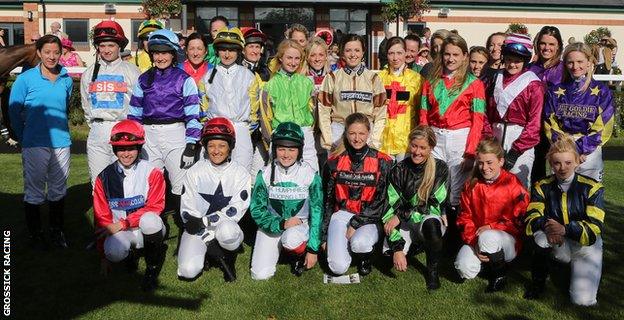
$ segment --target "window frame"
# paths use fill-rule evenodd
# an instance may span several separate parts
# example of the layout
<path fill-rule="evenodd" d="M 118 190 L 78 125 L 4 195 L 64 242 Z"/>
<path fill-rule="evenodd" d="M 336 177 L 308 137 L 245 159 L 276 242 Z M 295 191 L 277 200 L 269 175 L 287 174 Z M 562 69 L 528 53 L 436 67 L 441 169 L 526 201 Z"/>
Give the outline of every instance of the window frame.
<path fill-rule="evenodd" d="M 89 19 L 63 19 L 62 27 L 61 31 L 68 35 L 70 40 L 76 45 L 80 46 L 84 46 L 84 45 L 88 46 L 90 41 L 89 36 L 90 38 L 90 24 Z M 67 23 L 70 22 L 80 22 L 85 23 L 86 21 L 86 29 L 84 30 L 86 38 L 86 41 L 81 41 L 75 40 L 75 37 L 71 37 L 73 36 L 68 33 Z"/>

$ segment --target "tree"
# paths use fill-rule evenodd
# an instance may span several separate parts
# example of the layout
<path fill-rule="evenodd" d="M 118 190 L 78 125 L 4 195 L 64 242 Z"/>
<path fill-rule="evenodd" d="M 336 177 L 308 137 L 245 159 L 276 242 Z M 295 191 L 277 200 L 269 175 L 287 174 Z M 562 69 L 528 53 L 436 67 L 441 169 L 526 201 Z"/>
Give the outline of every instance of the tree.
<path fill-rule="evenodd" d="M 585 35 L 584 40 L 585 43 L 590 46 L 598 45 L 599 41 L 604 37 L 606 37 L 610 38 L 611 36 L 611 32 L 608 28 L 604 27 L 599 27 L 598 29 L 592 30 L 589 34 Z"/>
<path fill-rule="evenodd" d="M 385 21 L 390 22 L 396 21 L 397 25 L 396 35 L 400 34 L 398 24 L 400 20 L 407 22 L 411 17 L 416 17 L 420 18 L 424 13 L 430 11 L 429 0 L 391 0 L 393 1 L 386 3 L 382 9 L 382 17 Z"/>
<path fill-rule="evenodd" d="M 143 0 L 142 5 L 142 11 L 151 18 L 158 18 L 168 20 L 172 16 L 178 15 L 181 12 L 182 6 L 181 0 Z"/>

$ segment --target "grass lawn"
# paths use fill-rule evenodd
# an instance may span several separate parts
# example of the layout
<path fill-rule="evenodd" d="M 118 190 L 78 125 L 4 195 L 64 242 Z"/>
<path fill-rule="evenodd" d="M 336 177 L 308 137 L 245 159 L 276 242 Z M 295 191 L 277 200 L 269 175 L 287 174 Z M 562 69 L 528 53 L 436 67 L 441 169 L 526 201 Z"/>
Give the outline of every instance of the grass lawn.
<path fill-rule="evenodd" d="M 549 281 L 545 297 L 538 302 L 522 300 L 524 285 L 529 281 L 528 260 L 524 254 L 518 258 L 510 274 L 509 285 L 503 293 L 483 294 L 486 283 L 482 278 L 460 284 L 454 282 L 456 277 L 452 265 L 452 255 L 443 262 L 441 290 L 427 294 L 421 272 L 424 254 L 419 255 L 415 267 L 410 267 L 408 272 L 399 274 L 384 274 L 377 268 L 358 285 L 327 285 L 322 283 L 322 271 L 318 267 L 298 278 L 290 275 L 288 265 L 280 265 L 274 278 L 264 282 L 252 281 L 249 274 L 251 249 L 247 243 L 237 262 L 238 281 L 232 284 L 224 284 L 220 270 L 211 269 L 193 283 L 179 281 L 176 276 L 176 261 L 172 254 L 176 239 L 170 239 L 166 263 L 160 278 L 161 286 L 155 293 L 148 295 L 139 290 L 139 286 L 144 266 L 142 261 L 137 274 L 129 274 L 119 265 L 106 279 L 99 275 L 99 258 L 96 251 L 85 251 L 85 247 L 92 239 L 92 215 L 90 191 L 85 155 L 73 155 L 67 202 L 66 229 L 71 248 L 64 251 L 35 252 L 28 249 L 23 215 L 21 161 L 19 155 L 0 154 L 3 172 L 0 176 L 0 198 L 3 228 L 11 231 L 11 316 L 22 319 L 67 319 L 72 318 L 95 319 L 188 319 L 196 318 L 229 319 L 624 319 L 624 240 L 620 237 L 624 232 L 624 174 L 624 161 L 608 160 L 606 166 L 607 203 L 603 276 L 596 308 L 585 309 L 573 306 L 568 302 L 566 269 L 555 272 L 554 281 Z"/>

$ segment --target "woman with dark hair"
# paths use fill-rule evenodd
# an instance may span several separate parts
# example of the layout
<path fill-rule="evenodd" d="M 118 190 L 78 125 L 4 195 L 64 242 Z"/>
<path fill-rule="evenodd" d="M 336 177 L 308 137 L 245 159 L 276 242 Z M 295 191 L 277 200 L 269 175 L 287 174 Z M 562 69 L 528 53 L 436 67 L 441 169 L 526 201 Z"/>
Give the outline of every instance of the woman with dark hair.
<path fill-rule="evenodd" d="M 383 133 L 381 151 L 393 157 L 396 161 L 400 161 L 404 159 L 408 152 L 408 145 L 409 141 L 406 138 L 412 129 L 417 123 L 418 114 L 417 109 L 420 103 L 423 79 L 419 74 L 408 67 L 406 63 L 406 41 L 400 37 L 393 37 L 387 40 L 387 56 L 388 64 L 379 74 L 386 90 L 386 95 L 387 121 Z"/>
<path fill-rule="evenodd" d="M 421 38 L 414 34 L 410 34 L 404 37 L 406 49 L 405 62 L 408 67 L 414 71 L 419 72 L 423 68 L 417 63 L 419 51 L 421 46 Z"/>
<path fill-rule="evenodd" d="M 492 90 L 492 95 L 488 96 L 484 129 L 484 135 L 494 136 L 501 142 L 506 154 L 504 168 L 517 176 L 526 188 L 530 187 L 531 171 L 535 157 L 534 148 L 539 142 L 542 110 L 544 101 L 544 89 L 540 80 L 535 74 L 528 70 L 528 64 L 532 55 L 532 43 L 528 36 L 521 34 L 509 34 L 506 39 L 502 50 L 504 65 L 504 70 L 496 75 Z"/>
<path fill-rule="evenodd" d="M 430 73 L 431 73 L 438 56 L 441 52 L 442 45 L 446 38 L 452 34 L 451 32 L 445 29 L 439 29 L 434 32 L 431 37 L 430 42 L 428 46 L 430 50 L 429 56 L 429 62 L 423 66 L 420 72 L 421 75 L 426 78 L 429 77 Z"/>
<path fill-rule="evenodd" d="M 41 222 L 40 209 L 47 199 L 49 206 L 50 232 L 54 244 L 63 248 L 68 247 L 63 230 L 64 200 L 66 192 L 70 161 L 70 138 L 67 114 L 73 83 L 66 71 L 59 63 L 62 47 L 60 39 L 53 35 L 45 35 L 36 42 L 37 55 L 42 60 L 37 66 L 26 71 L 18 76 L 11 88 L 9 103 L 10 122 L 16 139 L 22 146 L 22 156 L 24 183 L 24 207 L 31 245 L 44 250 L 49 246 L 44 238 Z"/>
<path fill-rule="evenodd" d="M 242 53 L 244 42 L 243 33 L 237 28 L 223 28 L 216 34 L 213 44 L 219 58 L 219 63 L 208 70 L 199 86 L 202 98 L 201 107 L 201 117 L 209 120 L 216 117 L 224 117 L 233 122 L 235 129 L 237 142 L 231 153 L 232 159 L 236 161 L 251 173 L 252 167 L 253 150 L 250 131 L 250 126 L 252 119 L 252 109 L 251 99 L 255 76 L 250 70 L 240 64 L 243 58 Z"/>
<path fill-rule="evenodd" d="M 378 241 L 381 224 L 381 218 L 386 202 L 386 177 L 392 165 L 392 159 L 388 156 L 367 145 L 369 139 L 371 126 L 367 116 L 357 112 L 345 117 L 345 129 L 342 135 L 343 151 L 337 150 L 329 158 L 324 168 L 325 202 L 323 225 L 323 242 L 327 252 L 328 265 L 332 273 L 341 275 L 347 272 L 352 260 L 351 254 L 356 257 L 358 272 L 362 275 L 368 275 L 371 271 L 370 256 L 372 255 L 374 246 Z"/>
<path fill-rule="evenodd" d="M 219 64 L 219 57 L 215 50 L 214 43 L 217 34 L 221 29 L 225 28 L 229 28 L 229 21 L 225 16 L 217 15 L 210 19 L 209 24 L 210 39 L 210 43 L 207 47 L 207 53 L 206 60 L 211 66 L 215 66 Z"/>
<path fill-rule="evenodd" d="M 496 32 L 487 37 L 485 48 L 489 54 L 489 58 L 486 65 L 483 69 L 481 73 L 478 77 L 483 81 L 486 89 L 490 93 L 493 88 L 493 84 L 495 79 L 498 72 L 504 68 L 504 63 L 502 53 L 502 48 L 504 44 L 507 34 L 502 32 Z"/>
<path fill-rule="evenodd" d="M 522 218 L 528 205 L 529 195 L 525 188 L 516 176 L 503 169 L 505 161 L 504 152 L 499 142 L 492 138 L 481 140 L 477 148 L 476 164 L 471 180 L 465 183 L 461 196 L 462 211 L 457 220 L 457 224 L 464 244 L 458 252 L 455 262 L 455 267 L 462 279 L 472 279 L 476 277 L 484 264 L 489 265 L 490 271 L 486 292 L 494 292 L 503 290 L 506 283 L 506 265 L 516 257 L 522 245 Z"/>
<path fill-rule="evenodd" d="M 185 48 L 187 59 L 182 64 L 183 70 L 192 77 L 196 84 L 198 84 L 206 73 L 209 66 L 205 59 L 207 52 L 207 39 L 202 35 L 196 32 L 189 35 L 186 39 L 186 44 Z"/>
<path fill-rule="evenodd" d="M 438 272 L 438 267 L 442 251 L 442 238 L 446 230 L 447 222 L 445 209 L 448 197 L 448 168 L 444 162 L 433 157 L 431 153 L 436 144 L 435 134 L 429 126 L 418 126 L 409 133 L 409 156 L 395 165 L 390 172 L 388 180 L 388 209 L 382 218 L 386 239 L 384 243 L 384 252 L 392 251 L 395 270 L 403 272 L 407 270 L 407 261 L 406 257 L 412 243 L 417 242 L 423 243 L 425 248 L 427 271 L 425 275 L 427 290 L 434 290 L 440 287 Z"/>
<path fill-rule="evenodd" d="M 612 134 L 615 120 L 614 113 L 614 100 L 610 89 L 601 82 L 592 79 L 596 59 L 591 53 L 590 47 L 582 43 L 575 43 L 566 47 L 563 56 L 566 69 L 561 83 L 549 89 L 544 111 L 544 130 L 549 142 L 553 143 L 561 134 L 570 134 L 575 141 L 580 158 L 580 164 L 577 169 L 578 173 L 588 176 L 598 181 L 602 181 L 604 165 L 602 158 L 602 146 L 606 144 Z"/>
<path fill-rule="evenodd" d="M 433 71 L 423 86 L 419 121 L 421 125 L 428 125 L 432 127 L 438 143 L 433 150 L 433 157 L 445 161 L 449 167 L 450 191 L 450 205 L 456 209 L 459 205 L 459 195 L 464 182 L 473 166 L 476 148 L 482 134 L 485 105 L 485 92 L 483 83 L 468 71 L 468 48 L 464 39 L 456 35 L 448 36 L 442 46 L 441 52 L 435 62 Z M 457 212 L 449 212 L 454 216 Z"/>
<path fill-rule="evenodd" d="M 372 124 L 372 129 L 370 135 L 370 145 L 375 148 L 380 148 L 382 135 L 386 119 L 386 108 L 384 104 L 386 97 L 382 81 L 378 74 L 368 69 L 363 61 L 366 50 L 365 39 L 359 35 L 352 34 L 344 36 L 341 46 L 340 55 L 345 63 L 344 67 L 328 74 L 323 81 L 319 94 L 319 127 L 322 135 L 321 140 L 322 147 L 328 150 L 335 148 L 340 141 L 345 129 L 345 118 L 351 114 L 357 112 L 364 114 Z"/>
<path fill-rule="evenodd" d="M 488 66 L 487 65 L 490 58 L 490 55 L 486 48 L 481 46 L 475 46 L 470 48 L 469 57 L 469 64 L 471 73 L 480 78 L 485 77 L 485 71 Z"/>
<path fill-rule="evenodd" d="M 536 51 L 537 60 L 531 64 L 529 70 L 533 72 L 549 87 L 562 81 L 564 66 L 560 59 L 564 48 L 561 34 L 558 28 L 553 26 L 544 26 L 539 32 L 534 39 L 534 44 Z"/>

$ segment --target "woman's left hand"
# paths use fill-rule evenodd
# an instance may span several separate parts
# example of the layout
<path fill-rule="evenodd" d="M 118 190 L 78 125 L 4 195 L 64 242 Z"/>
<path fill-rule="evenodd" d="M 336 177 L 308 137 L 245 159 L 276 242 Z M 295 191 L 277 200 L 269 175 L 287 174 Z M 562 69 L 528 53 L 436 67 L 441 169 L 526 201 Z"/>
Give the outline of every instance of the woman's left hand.
<path fill-rule="evenodd" d="M 318 260 L 318 258 L 317 254 L 312 253 L 308 252 L 305 257 L 305 262 L 306 269 L 312 269 L 316 264 Z"/>
<path fill-rule="evenodd" d="M 446 214 L 445 214 L 440 217 L 441 219 L 442 224 L 444 227 L 448 227 L 448 222 Z"/>
<path fill-rule="evenodd" d="M 349 226 L 346 232 L 346 238 L 350 240 L 353 235 L 354 234 L 356 230 L 353 227 Z"/>

